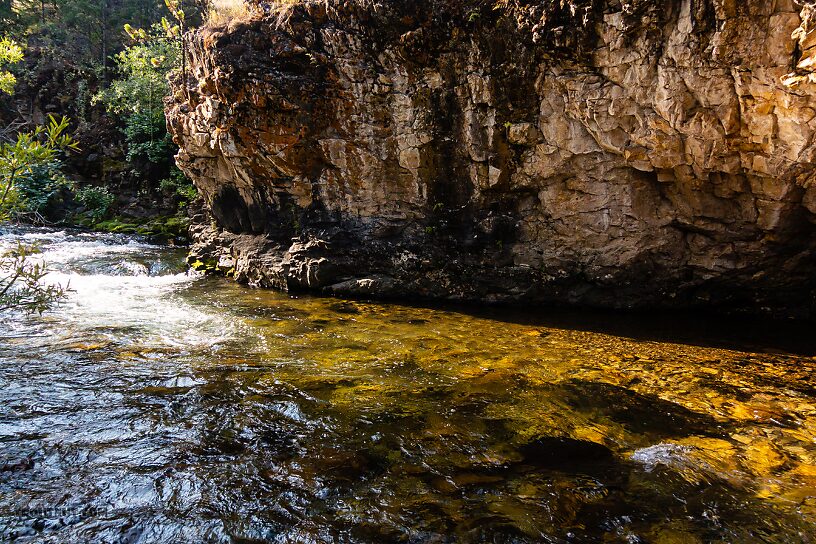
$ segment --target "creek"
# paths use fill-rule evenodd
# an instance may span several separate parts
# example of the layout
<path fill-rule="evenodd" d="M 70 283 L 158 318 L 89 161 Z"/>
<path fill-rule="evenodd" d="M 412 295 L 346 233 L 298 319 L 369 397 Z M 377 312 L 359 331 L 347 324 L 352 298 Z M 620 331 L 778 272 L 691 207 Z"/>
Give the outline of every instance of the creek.
<path fill-rule="evenodd" d="M 3 314 L 0 329 L 0 540 L 20 542 L 629 542 L 816 542 L 816 340 L 806 326 L 699 317 L 631 316 L 609 313 L 430 307 L 324 298 L 250 289 L 230 281 L 188 273 L 183 250 L 152 245 L 129 236 L 9 227 L 0 234 L 0 248 L 20 241 L 39 244 L 51 271 L 48 281 L 71 285 L 68 299 L 45 315 Z"/>

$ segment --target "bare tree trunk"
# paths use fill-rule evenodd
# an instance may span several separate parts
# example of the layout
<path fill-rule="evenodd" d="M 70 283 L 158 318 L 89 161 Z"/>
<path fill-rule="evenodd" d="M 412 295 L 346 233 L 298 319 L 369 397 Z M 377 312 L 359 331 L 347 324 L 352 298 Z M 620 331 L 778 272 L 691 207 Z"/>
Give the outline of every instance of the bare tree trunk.
<path fill-rule="evenodd" d="M 102 0 L 101 7 L 101 21 L 102 25 L 101 34 L 101 60 L 103 71 L 103 80 L 107 81 L 108 36 L 108 0 Z"/>

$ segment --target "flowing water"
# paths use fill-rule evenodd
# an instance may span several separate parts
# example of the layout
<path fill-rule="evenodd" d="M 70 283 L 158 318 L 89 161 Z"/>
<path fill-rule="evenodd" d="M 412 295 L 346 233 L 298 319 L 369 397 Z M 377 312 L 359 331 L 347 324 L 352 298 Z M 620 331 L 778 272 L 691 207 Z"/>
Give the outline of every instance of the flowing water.
<path fill-rule="evenodd" d="M 224 280 L 187 274 L 183 252 L 117 236 L 25 229 L 4 232 L 0 245 L 38 241 L 53 272 L 50 278 L 74 289 L 66 303 L 43 316 L 4 315 L 0 332 L 0 540 L 22 542 L 590 542 L 816 542 L 816 364 L 806 331 L 786 327 L 782 336 L 741 324 L 727 329 L 712 321 L 625 318 L 611 314 L 548 315 L 422 307 L 307 297 L 247 289 Z"/>

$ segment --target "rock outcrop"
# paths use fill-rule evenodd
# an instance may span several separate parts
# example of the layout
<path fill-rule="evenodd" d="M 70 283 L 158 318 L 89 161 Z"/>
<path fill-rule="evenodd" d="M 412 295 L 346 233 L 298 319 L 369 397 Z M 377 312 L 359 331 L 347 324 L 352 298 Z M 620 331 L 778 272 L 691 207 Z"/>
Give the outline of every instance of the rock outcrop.
<path fill-rule="evenodd" d="M 180 150 L 177 163 L 194 181 L 206 201 L 194 228 L 194 257 L 254 285 L 347 294 L 526 303 L 561 302 L 613 307 L 711 307 L 807 316 L 814 307 L 816 264 L 816 3 L 796 0 L 316 0 L 280 7 L 260 4 L 256 17 L 188 35 L 191 72 L 168 102 L 168 123 Z"/>

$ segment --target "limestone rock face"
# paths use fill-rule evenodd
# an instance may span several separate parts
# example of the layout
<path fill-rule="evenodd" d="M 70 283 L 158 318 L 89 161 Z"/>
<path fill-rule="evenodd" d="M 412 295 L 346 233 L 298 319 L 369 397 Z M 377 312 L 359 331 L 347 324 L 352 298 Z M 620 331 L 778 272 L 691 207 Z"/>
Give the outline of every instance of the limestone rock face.
<path fill-rule="evenodd" d="M 589 0 L 480 2 L 476 0 L 320 0 L 277 11 L 265 6 L 254 19 L 189 35 L 190 73 L 177 81 L 167 108 L 169 126 L 179 147 L 178 164 L 194 181 L 206 201 L 194 228 L 196 258 L 234 263 L 235 278 L 260 286 L 350 294 L 528 303 L 559 302 L 616 307 L 704 307 L 807 315 L 813 307 L 816 272 L 816 3 L 799 0 Z"/>

